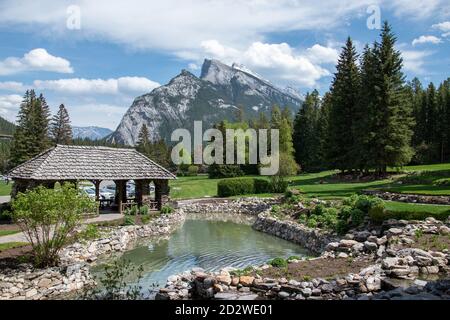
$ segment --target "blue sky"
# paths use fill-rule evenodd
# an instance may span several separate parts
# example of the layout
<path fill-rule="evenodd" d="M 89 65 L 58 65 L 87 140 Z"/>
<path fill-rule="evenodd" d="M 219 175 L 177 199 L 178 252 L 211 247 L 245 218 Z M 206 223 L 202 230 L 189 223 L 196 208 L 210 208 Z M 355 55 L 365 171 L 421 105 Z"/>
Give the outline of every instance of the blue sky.
<path fill-rule="evenodd" d="M 44 94 L 53 111 L 62 103 L 67 105 L 73 124 L 79 126 L 96 125 L 114 129 L 136 96 L 149 92 L 158 85 L 166 83 L 184 68 L 198 75 L 204 58 L 215 58 L 229 64 L 235 62 L 243 64 L 278 86 L 291 86 L 303 93 L 316 88 L 322 93 L 328 90 L 337 56 L 346 37 L 351 35 L 359 51 L 366 44 L 378 39 L 377 21 L 388 19 L 398 37 L 397 47 L 403 52 L 405 74 L 409 80 L 416 76 L 424 83 L 433 82 L 438 83 L 450 76 L 450 2 L 442 0 L 418 1 L 347 0 L 313 1 L 224 0 L 150 1 L 129 0 L 125 2 L 100 0 L 94 1 L 17 1 L 0 0 L 0 116 L 14 121 L 23 92 L 28 88 L 34 88 Z"/>

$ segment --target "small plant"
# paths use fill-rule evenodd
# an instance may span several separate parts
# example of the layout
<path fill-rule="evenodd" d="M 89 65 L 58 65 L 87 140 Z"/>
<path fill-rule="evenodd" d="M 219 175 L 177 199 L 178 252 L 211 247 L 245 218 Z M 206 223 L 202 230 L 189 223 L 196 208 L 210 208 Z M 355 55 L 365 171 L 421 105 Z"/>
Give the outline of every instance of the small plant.
<path fill-rule="evenodd" d="M 141 206 L 139 210 L 139 213 L 142 215 L 148 215 L 149 213 L 149 207 L 146 205 L 142 206 Z"/>
<path fill-rule="evenodd" d="M 143 215 L 142 214 L 141 219 L 142 224 L 147 224 L 151 219 L 152 218 L 148 215 Z"/>
<path fill-rule="evenodd" d="M 163 214 L 169 214 L 173 212 L 173 207 L 172 207 L 169 205 L 165 205 L 161 207 L 160 213 Z"/>
<path fill-rule="evenodd" d="M 294 260 L 301 260 L 301 258 L 297 256 L 290 256 L 287 260 L 288 263 Z"/>
<path fill-rule="evenodd" d="M 269 261 L 269 265 L 274 266 L 272 267 L 285 268 L 288 266 L 288 263 L 285 259 L 278 257 Z"/>
<path fill-rule="evenodd" d="M 308 275 L 304 275 L 303 278 L 304 281 L 311 281 L 312 279 L 312 277 Z"/>
<path fill-rule="evenodd" d="M 127 226 L 131 225 L 135 225 L 135 220 L 133 216 L 129 215 L 125 215 L 123 225 Z"/>
<path fill-rule="evenodd" d="M 79 238 L 85 240 L 90 240 L 95 239 L 100 237 L 100 233 L 98 228 L 96 225 L 92 224 L 88 224 L 85 229 L 81 231 L 78 235 Z"/>
<path fill-rule="evenodd" d="M 144 298 L 141 292 L 142 287 L 137 285 L 130 286 L 127 284 L 126 277 L 137 272 L 137 279 L 134 283 L 139 283 L 142 278 L 143 269 L 142 265 L 137 268 L 132 265 L 130 261 L 126 260 L 119 260 L 110 265 L 105 266 L 104 272 L 104 276 L 98 280 L 103 289 L 97 289 L 85 292 L 84 299 L 103 300 L 135 300 Z"/>
<path fill-rule="evenodd" d="M 415 235 L 416 239 L 420 239 L 423 235 L 423 230 L 421 229 L 416 229 L 415 231 Z"/>

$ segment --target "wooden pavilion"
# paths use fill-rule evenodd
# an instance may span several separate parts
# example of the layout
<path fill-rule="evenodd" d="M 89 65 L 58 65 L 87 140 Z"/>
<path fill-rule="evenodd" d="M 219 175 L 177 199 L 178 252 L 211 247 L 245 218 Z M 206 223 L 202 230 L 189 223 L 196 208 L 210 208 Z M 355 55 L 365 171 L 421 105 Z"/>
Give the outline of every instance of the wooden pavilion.
<path fill-rule="evenodd" d="M 146 204 L 152 208 L 159 209 L 168 200 L 169 192 L 168 180 L 176 178 L 172 173 L 142 154 L 133 149 L 85 146 L 56 145 L 24 163 L 11 170 L 8 175 L 14 182 L 12 198 L 18 193 L 37 186 L 54 187 L 56 182 L 71 182 L 75 183 L 87 180 L 92 182 L 95 187 L 95 200 L 100 201 L 100 182 L 106 180 L 113 180 L 116 186 L 116 201 L 120 214 L 130 203 L 127 198 L 126 185 L 127 181 L 131 180 L 135 182 L 135 204 L 139 206 Z M 155 186 L 155 195 L 154 200 L 149 199 L 150 190 L 149 185 L 152 181 Z"/>

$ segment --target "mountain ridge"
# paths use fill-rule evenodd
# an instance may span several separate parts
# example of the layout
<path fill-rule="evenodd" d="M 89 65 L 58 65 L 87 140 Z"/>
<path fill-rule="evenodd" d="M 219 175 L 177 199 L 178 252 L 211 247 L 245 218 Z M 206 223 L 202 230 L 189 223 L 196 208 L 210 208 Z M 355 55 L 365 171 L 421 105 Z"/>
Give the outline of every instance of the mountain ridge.
<path fill-rule="evenodd" d="M 206 129 L 223 120 L 236 121 L 236 110 L 242 108 L 247 118 L 256 118 L 260 112 L 269 113 L 272 105 L 287 106 L 294 114 L 299 108 L 302 101 L 300 96 L 279 88 L 266 80 L 259 77 L 254 73 L 236 64 L 229 66 L 217 60 L 205 59 L 199 77 L 184 69 L 166 84 L 136 98 L 125 114 L 116 130 L 108 137 L 108 141 L 130 145 L 136 145 L 140 129 L 144 123 L 148 126 L 151 140 L 162 138 L 168 141 L 173 130 L 177 128 L 184 128 L 192 130 L 194 120 L 202 120 Z"/>

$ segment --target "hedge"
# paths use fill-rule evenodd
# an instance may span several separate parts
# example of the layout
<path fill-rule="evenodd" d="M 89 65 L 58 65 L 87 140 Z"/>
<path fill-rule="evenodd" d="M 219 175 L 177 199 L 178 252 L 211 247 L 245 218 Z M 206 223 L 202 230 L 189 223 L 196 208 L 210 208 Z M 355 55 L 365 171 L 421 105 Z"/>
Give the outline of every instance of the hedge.
<path fill-rule="evenodd" d="M 232 178 L 219 181 L 218 186 L 218 197 L 226 197 L 239 195 L 250 194 L 266 193 L 271 191 L 271 187 L 270 182 L 264 179 L 256 178 Z"/>

